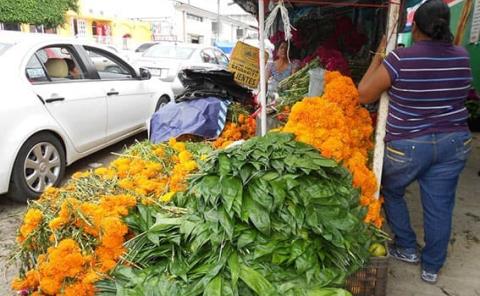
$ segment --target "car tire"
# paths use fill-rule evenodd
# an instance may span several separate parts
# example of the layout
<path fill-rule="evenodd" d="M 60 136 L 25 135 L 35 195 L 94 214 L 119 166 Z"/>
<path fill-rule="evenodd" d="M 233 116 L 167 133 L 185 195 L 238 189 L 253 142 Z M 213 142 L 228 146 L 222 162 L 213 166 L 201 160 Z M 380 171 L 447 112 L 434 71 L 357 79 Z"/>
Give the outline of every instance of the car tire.
<path fill-rule="evenodd" d="M 59 139 L 50 133 L 39 133 L 29 138 L 20 149 L 15 161 L 12 173 L 10 188 L 8 195 L 12 200 L 19 202 L 25 202 L 29 200 L 38 198 L 47 186 L 59 186 L 65 173 L 66 162 L 65 151 L 62 144 Z"/>
<path fill-rule="evenodd" d="M 155 110 L 155 112 L 159 110 L 159 109 L 163 107 L 170 102 L 170 100 L 169 96 L 165 95 L 161 96 L 157 102 Z"/>

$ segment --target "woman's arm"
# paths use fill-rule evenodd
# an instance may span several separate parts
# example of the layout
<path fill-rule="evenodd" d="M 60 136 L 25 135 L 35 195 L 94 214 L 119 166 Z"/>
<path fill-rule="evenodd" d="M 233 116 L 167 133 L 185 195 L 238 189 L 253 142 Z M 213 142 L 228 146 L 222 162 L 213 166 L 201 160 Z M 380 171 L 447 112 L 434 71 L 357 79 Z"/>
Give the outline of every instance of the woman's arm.
<path fill-rule="evenodd" d="M 382 63 L 383 59 L 382 54 L 385 48 L 386 40 L 384 36 L 374 57 L 373 58 L 369 67 L 360 82 L 358 88 L 360 99 L 360 103 L 365 104 L 374 102 L 378 100 L 383 92 L 389 89 L 391 85 L 391 79 L 389 74 L 386 68 Z"/>

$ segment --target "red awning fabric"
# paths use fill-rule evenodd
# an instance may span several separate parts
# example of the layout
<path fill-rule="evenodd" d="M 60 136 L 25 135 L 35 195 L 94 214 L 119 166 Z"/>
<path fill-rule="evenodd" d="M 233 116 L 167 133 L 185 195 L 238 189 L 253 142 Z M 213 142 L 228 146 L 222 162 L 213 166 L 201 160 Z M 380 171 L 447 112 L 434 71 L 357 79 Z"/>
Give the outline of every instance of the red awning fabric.
<path fill-rule="evenodd" d="M 285 3 L 301 6 L 304 5 L 317 5 L 333 7 L 343 7 L 348 6 L 353 7 L 376 8 L 387 8 L 390 4 L 396 5 L 400 5 L 402 0 L 364 0 L 366 1 L 358 0 L 285 0 Z M 258 15 L 258 0 L 234 0 L 239 6 L 247 12 L 256 16 Z M 268 6 L 271 0 L 263 0 L 265 7 L 265 13 L 268 14 Z M 272 0 L 275 2 L 277 0 Z"/>

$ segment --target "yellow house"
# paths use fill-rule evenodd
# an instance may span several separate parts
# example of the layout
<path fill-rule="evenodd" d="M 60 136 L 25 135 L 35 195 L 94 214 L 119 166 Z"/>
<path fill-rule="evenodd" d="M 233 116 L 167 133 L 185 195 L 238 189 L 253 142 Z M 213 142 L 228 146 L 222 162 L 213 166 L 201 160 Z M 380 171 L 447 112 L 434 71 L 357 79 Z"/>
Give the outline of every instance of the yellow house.
<path fill-rule="evenodd" d="M 78 14 L 71 11 L 67 13 L 66 22 L 63 26 L 57 28 L 57 34 L 64 36 L 75 36 L 80 37 L 93 38 L 100 43 L 113 44 L 119 45 L 121 42 L 125 48 L 126 40 L 131 40 L 138 43 L 152 40 L 151 24 L 147 22 L 129 20 L 127 19 L 122 19 L 103 17 L 92 15 Z"/>
<path fill-rule="evenodd" d="M 27 24 L 23 24 L 19 25 L 19 29 L 23 32 L 32 32 L 55 33 L 62 36 L 92 39 L 99 43 L 116 45 L 125 49 L 129 48 L 135 44 L 151 41 L 153 37 L 151 23 L 126 19 L 112 18 L 108 17 L 82 13 L 83 12 L 76 13 L 72 11 L 68 11 L 65 18 L 66 22 L 62 25 L 53 30 L 47 30 L 42 26 L 34 26 Z"/>

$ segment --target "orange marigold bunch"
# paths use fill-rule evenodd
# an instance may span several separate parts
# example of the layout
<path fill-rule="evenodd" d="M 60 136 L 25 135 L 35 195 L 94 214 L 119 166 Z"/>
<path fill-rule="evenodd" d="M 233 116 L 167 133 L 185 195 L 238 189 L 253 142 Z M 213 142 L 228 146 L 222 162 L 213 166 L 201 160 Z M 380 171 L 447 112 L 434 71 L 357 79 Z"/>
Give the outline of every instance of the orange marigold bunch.
<path fill-rule="evenodd" d="M 228 122 L 226 125 L 219 138 L 212 143 L 215 148 L 224 148 L 236 141 L 243 139 L 248 139 L 255 136 L 256 130 L 256 121 L 252 117 L 248 117 L 242 114 L 240 114 L 238 118 L 238 123 Z"/>
<path fill-rule="evenodd" d="M 185 190 L 187 176 L 197 169 L 197 163 L 191 152 L 187 150 L 185 143 L 171 139 L 168 144 L 152 145 L 139 144 L 106 167 L 98 168 L 90 172 L 75 173 L 69 183 L 61 188 L 47 188 L 38 201 L 32 202 L 25 216 L 17 238 L 20 257 L 24 258 L 23 267 L 27 271 L 12 283 L 13 289 L 26 291 L 32 295 L 95 295 L 94 283 L 105 276 L 117 263 L 125 252 L 124 244 L 129 234 L 129 229 L 123 219 L 138 202 L 148 204 L 157 201 L 168 203 L 177 192 Z"/>
<path fill-rule="evenodd" d="M 95 243 L 88 248 L 82 251 L 77 242 L 71 238 L 63 238 L 56 246 L 48 248 L 46 253 L 38 256 L 36 266 L 27 272 L 23 279 L 17 278 L 12 284 L 12 289 L 19 290 L 37 291 L 43 295 L 94 295 L 94 283 L 115 266 L 120 257 L 125 251 L 123 246 L 129 227 L 120 219 L 128 214 L 129 209 L 136 205 L 136 198 L 128 195 L 103 196 L 96 202 L 84 202 L 72 197 L 65 198 L 61 203 L 56 216 L 52 218 L 48 224 L 48 229 L 55 243 L 57 236 L 61 236 L 64 231 L 74 228 L 83 232 L 82 238 L 89 236 Z M 25 225 L 29 225 L 30 217 L 25 216 Z M 30 213 L 36 213 L 40 210 L 32 208 Z"/>
<path fill-rule="evenodd" d="M 322 97 L 306 98 L 293 106 L 287 122 L 282 131 L 294 133 L 298 140 L 312 145 L 319 149 L 322 155 L 343 163 L 353 176 L 353 185 L 361 190 L 360 204 L 369 208 L 365 218 L 366 222 L 381 227 L 383 220 L 380 213 L 381 201 L 374 198 L 377 187 L 375 175 L 368 167 L 368 151 L 373 148 L 372 135 L 373 129 L 368 111 L 360 106 L 358 92 L 353 82 L 349 77 L 343 76 L 338 72 L 327 72 L 324 79 L 325 83 L 324 93 Z"/>
<path fill-rule="evenodd" d="M 88 272 L 91 268 L 92 260 L 90 256 L 84 256 L 77 242 L 71 239 L 64 239 L 55 247 L 48 248 L 47 254 L 38 256 L 38 265 L 37 269 L 29 270 L 23 280 L 17 279 L 11 284 L 14 290 L 26 290 L 35 291 L 40 295 L 76 295 L 81 296 L 94 295 L 94 290 L 93 281 L 89 281 L 88 278 L 92 278 L 92 274 Z M 70 289 L 75 285 L 75 290 Z"/>
<path fill-rule="evenodd" d="M 148 159 L 143 159 L 137 156 L 129 156 L 121 157 L 111 163 L 108 168 L 100 168 L 95 170 L 95 174 L 106 180 L 116 178 L 120 188 L 136 195 L 146 204 L 150 204 L 156 200 L 163 202 L 169 202 L 175 193 L 186 190 L 186 182 L 187 176 L 199 167 L 192 154 L 186 148 L 185 143 L 179 142 L 172 138 L 167 145 L 163 145 L 154 146 L 152 153 L 157 159 L 153 160 Z"/>
<path fill-rule="evenodd" d="M 23 224 L 20 228 L 19 232 L 19 236 L 17 238 L 17 242 L 22 243 L 27 237 L 38 228 L 41 223 L 43 219 L 43 214 L 40 210 L 32 208 L 27 211 L 25 215 Z"/>

